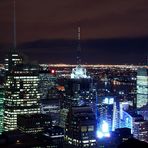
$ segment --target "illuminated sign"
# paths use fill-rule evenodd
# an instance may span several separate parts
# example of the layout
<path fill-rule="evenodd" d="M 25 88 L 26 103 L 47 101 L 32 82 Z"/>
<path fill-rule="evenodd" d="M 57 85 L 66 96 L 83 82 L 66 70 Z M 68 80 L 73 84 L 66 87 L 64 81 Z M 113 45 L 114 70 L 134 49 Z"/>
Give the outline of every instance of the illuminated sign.
<path fill-rule="evenodd" d="M 113 104 L 114 102 L 114 98 L 108 98 L 106 97 L 103 101 L 104 104 Z"/>

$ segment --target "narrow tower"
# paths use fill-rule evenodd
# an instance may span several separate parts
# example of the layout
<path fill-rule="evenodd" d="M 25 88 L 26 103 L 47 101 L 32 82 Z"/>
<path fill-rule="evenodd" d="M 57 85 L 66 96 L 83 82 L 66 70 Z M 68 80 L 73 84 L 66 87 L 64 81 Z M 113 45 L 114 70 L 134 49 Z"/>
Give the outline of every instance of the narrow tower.
<path fill-rule="evenodd" d="M 13 0 L 13 45 L 14 51 L 16 48 L 16 2 L 17 1 Z"/>
<path fill-rule="evenodd" d="M 76 44 L 78 44 L 77 49 L 77 65 L 80 65 L 81 63 L 81 43 L 80 45 L 81 38 L 81 30 L 79 25 L 77 32 L 78 30 L 77 35 L 77 39 L 78 43 Z"/>
<path fill-rule="evenodd" d="M 38 89 L 39 83 L 38 66 L 36 65 L 30 64 L 26 64 L 23 57 L 16 51 L 16 18 L 15 7 L 16 5 L 15 0 L 13 0 L 13 28 L 13 49 L 10 51 L 5 59 L 5 71 L 6 69 L 5 77 L 5 81 L 4 88 L 5 92 L 4 103 L 4 130 L 7 131 L 13 130 L 17 129 L 17 119 L 19 115 L 25 114 L 29 114 L 40 113 L 39 101 L 40 97 L 39 88 Z"/>

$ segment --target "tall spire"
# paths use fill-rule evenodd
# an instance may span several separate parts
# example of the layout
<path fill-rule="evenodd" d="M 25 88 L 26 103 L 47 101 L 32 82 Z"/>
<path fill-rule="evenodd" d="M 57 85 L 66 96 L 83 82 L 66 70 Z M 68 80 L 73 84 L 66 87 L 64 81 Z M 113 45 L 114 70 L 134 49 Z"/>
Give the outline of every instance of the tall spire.
<path fill-rule="evenodd" d="M 77 64 L 80 65 L 81 63 L 81 47 L 80 43 L 81 39 L 81 31 L 80 26 L 78 26 L 77 35 L 78 46 L 77 47 Z"/>
<path fill-rule="evenodd" d="M 81 30 L 79 25 L 78 27 L 78 41 L 82 40 L 81 39 Z"/>
<path fill-rule="evenodd" d="M 14 51 L 16 48 L 16 2 L 17 1 L 13 0 L 13 45 Z"/>
<path fill-rule="evenodd" d="M 78 43 L 77 50 L 77 64 L 76 68 L 73 68 L 72 71 L 71 75 L 71 79 L 77 79 L 86 78 L 90 78 L 90 76 L 87 76 L 87 72 L 85 67 L 84 69 L 81 64 L 81 46 L 80 42 L 81 38 L 80 25 L 77 29 L 77 39 Z"/>

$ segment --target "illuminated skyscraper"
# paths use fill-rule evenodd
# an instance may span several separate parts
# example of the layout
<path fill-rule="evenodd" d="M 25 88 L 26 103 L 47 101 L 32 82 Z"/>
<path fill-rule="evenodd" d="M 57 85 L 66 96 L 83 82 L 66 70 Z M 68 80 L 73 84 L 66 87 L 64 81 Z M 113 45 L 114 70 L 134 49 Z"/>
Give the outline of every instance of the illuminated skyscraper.
<path fill-rule="evenodd" d="M 144 141 L 148 143 L 148 121 L 146 121 L 142 119 L 140 120 L 138 120 L 134 122 L 133 129 L 133 136 L 137 139 L 141 141 Z"/>
<path fill-rule="evenodd" d="M 17 123 L 18 125 L 18 129 L 23 132 L 26 133 L 30 133 L 34 134 L 45 131 L 46 130 L 49 128 L 51 128 L 52 124 L 51 117 L 47 115 L 43 114 L 27 114 L 23 115 L 20 115 L 19 114 Z"/>
<path fill-rule="evenodd" d="M 38 86 L 39 82 L 38 73 L 38 66 L 33 65 L 29 64 L 24 64 L 23 60 L 19 54 L 14 52 L 10 54 L 9 55 L 7 59 L 5 59 L 6 74 L 5 83 L 5 90 L 4 109 L 4 127 L 5 131 L 13 130 L 17 128 L 17 116 L 20 114 L 25 114 L 40 113 L 39 103 L 40 95 Z"/>
<path fill-rule="evenodd" d="M 81 40 L 81 36 L 80 27 L 78 27 L 78 31 L 77 34 L 78 32 L 77 40 L 78 44 L 77 49 L 77 64 L 76 68 L 73 68 L 72 71 L 71 75 L 71 79 L 80 79 L 85 78 L 89 78 L 91 77 L 87 75 L 86 67 L 85 69 L 81 64 L 81 46 L 80 42 Z"/>
<path fill-rule="evenodd" d="M 68 143 L 76 147 L 95 147 L 96 143 L 96 119 L 95 115 L 90 107 L 73 107 L 69 110 L 68 115 L 67 121 L 66 123 L 65 140 Z"/>
<path fill-rule="evenodd" d="M 4 89 L 1 85 L 0 88 L 0 135 L 3 131 L 3 120 L 4 108 L 3 104 L 4 98 Z"/>
<path fill-rule="evenodd" d="M 142 107 L 148 103 L 148 69 L 144 68 L 140 68 L 139 70 L 138 68 L 137 77 L 137 108 L 138 108 Z"/>
<path fill-rule="evenodd" d="M 55 86 L 56 77 L 54 76 L 53 75 L 51 71 L 51 69 L 50 71 L 48 65 L 46 66 L 47 65 L 43 66 L 45 65 L 41 66 L 40 67 L 39 75 L 40 83 L 39 88 L 40 86 L 41 99 L 47 99 L 48 97 L 48 92 L 51 88 Z"/>
<path fill-rule="evenodd" d="M 4 63 L 5 61 L 5 67 L 6 73 L 9 72 L 11 72 L 14 66 L 16 66 L 18 64 L 22 64 L 23 62 L 23 57 L 21 56 L 16 52 L 9 52 L 7 56 L 7 58 L 6 56 Z"/>
<path fill-rule="evenodd" d="M 81 65 L 81 54 L 80 37 L 80 27 L 78 27 L 78 35 L 77 42 L 78 40 L 77 53 L 77 65 L 76 67 L 72 69 L 71 78 L 72 79 L 67 80 L 67 84 L 65 86 L 65 98 L 63 102 L 63 105 L 61 111 L 61 115 L 60 124 L 63 128 L 65 123 L 68 111 L 71 107 L 78 107 L 86 105 L 87 106 L 96 108 L 94 106 L 96 99 L 96 84 L 94 80 L 87 74 L 87 72 L 86 68 Z"/>
<path fill-rule="evenodd" d="M 98 104 L 98 110 L 99 118 L 98 116 L 99 121 L 97 122 L 99 122 L 99 126 L 102 126 L 103 122 L 105 121 L 108 125 L 108 131 L 113 131 L 117 128 L 119 127 L 119 113 L 117 107 L 117 102 L 114 101 L 116 100 L 112 97 L 107 96 L 105 97 L 104 98 L 101 104 Z M 99 127 L 101 128 L 103 127 Z"/>

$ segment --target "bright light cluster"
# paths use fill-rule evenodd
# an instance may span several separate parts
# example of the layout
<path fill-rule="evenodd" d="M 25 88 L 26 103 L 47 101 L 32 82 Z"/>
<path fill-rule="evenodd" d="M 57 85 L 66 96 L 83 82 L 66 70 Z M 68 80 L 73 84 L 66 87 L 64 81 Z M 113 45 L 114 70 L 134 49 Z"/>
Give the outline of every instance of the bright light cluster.
<path fill-rule="evenodd" d="M 100 129 L 97 130 L 97 137 L 100 139 L 104 137 L 108 137 L 109 139 L 110 135 L 109 130 L 109 126 L 107 122 L 105 121 L 103 121 L 101 126 Z"/>
<path fill-rule="evenodd" d="M 71 75 L 71 79 L 78 79 L 85 78 L 89 78 L 91 77 L 87 76 L 86 72 L 86 68 L 85 68 L 80 65 L 76 66 L 76 68 L 73 68 L 72 71 Z"/>
<path fill-rule="evenodd" d="M 103 101 L 104 104 L 113 104 L 114 102 L 114 98 L 108 98 L 106 97 Z"/>

